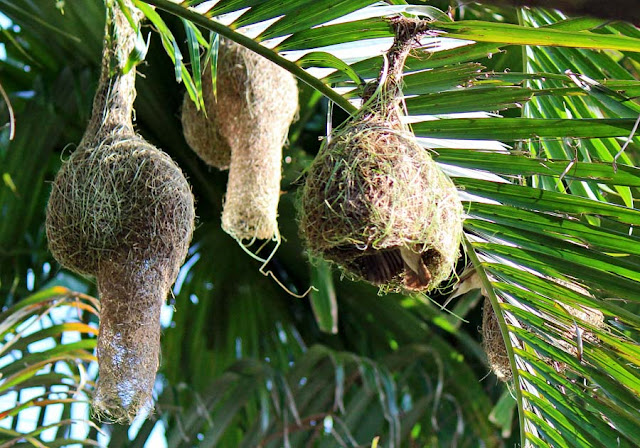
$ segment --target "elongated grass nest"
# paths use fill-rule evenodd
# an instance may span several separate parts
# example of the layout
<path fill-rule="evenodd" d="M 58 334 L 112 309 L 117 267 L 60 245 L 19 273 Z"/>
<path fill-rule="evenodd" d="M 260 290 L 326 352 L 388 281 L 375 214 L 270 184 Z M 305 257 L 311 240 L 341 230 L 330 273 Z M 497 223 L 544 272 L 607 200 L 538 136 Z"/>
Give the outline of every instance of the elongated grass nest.
<path fill-rule="evenodd" d="M 410 47 L 397 41 L 388 58 L 391 62 L 388 76 L 381 80 L 377 90 L 356 116 L 342 128 L 338 128 L 322 146 L 307 175 L 301 198 L 300 229 L 311 255 L 332 261 L 353 279 L 363 279 L 381 287 L 382 291 L 416 290 L 430 291 L 450 276 L 459 255 L 459 245 L 462 234 L 463 209 L 453 183 L 439 168 L 425 149 L 418 144 L 410 131 L 401 124 L 400 112 L 402 65 Z"/>
<path fill-rule="evenodd" d="M 485 298 L 483 309 L 482 332 L 482 339 L 483 347 L 487 355 L 488 362 L 491 370 L 501 382 L 507 382 L 511 380 L 513 376 L 507 351 L 501 332 L 496 314 L 494 312 L 490 300 Z"/>
<path fill-rule="evenodd" d="M 192 101 L 186 95 L 183 103 L 182 120 L 185 137 L 194 151 L 208 164 L 223 169 L 229 168 L 229 177 L 222 217 L 222 227 L 229 234 L 238 240 L 270 239 L 277 235 L 277 210 L 280 193 L 282 147 L 285 142 L 290 125 L 298 109 L 298 94 L 295 78 L 288 72 L 259 55 L 229 40 L 222 39 L 219 48 L 217 70 L 217 101 L 211 89 L 211 73 L 208 68 L 203 75 L 204 101 L 207 115 L 198 111 Z"/>
<path fill-rule="evenodd" d="M 50 250 L 62 265 L 78 273 L 96 276 L 101 304 L 100 327 L 98 342 L 99 377 L 93 399 L 94 411 L 99 415 L 118 422 L 129 422 L 142 411 L 149 410 L 152 405 L 152 391 L 159 360 L 160 310 L 187 252 L 194 225 L 194 204 L 190 187 L 180 169 L 168 156 L 134 133 L 131 117 L 135 92 L 135 69 L 123 75 L 122 70 L 133 47 L 136 34 L 115 2 L 107 2 L 107 28 L 101 78 L 94 101 L 92 117 L 79 147 L 63 165 L 54 182 L 47 209 L 46 227 Z M 130 6 L 134 20 L 139 21 L 142 14 Z"/>
<path fill-rule="evenodd" d="M 235 239 L 270 239 L 277 235 L 277 210 L 280 193 L 282 147 L 287 137 L 289 127 L 298 110 L 298 94 L 295 78 L 288 72 L 262 57 L 233 42 L 223 40 L 218 61 L 218 110 L 216 114 L 221 134 L 226 138 L 231 150 L 229 177 L 222 216 L 222 228 Z"/>
<path fill-rule="evenodd" d="M 220 134 L 225 137 L 231 148 L 231 163 L 229 167 L 229 179 L 222 216 L 222 229 L 237 240 L 250 239 L 272 239 L 278 232 L 278 202 L 280 198 L 280 188 L 282 148 L 298 108 L 298 89 L 293 75 L 259 55 L 231 41 L 223 41 L 218 59 L 218 106 L 225 113 L 218 111 L 216 115 L 220 128 Z"/>

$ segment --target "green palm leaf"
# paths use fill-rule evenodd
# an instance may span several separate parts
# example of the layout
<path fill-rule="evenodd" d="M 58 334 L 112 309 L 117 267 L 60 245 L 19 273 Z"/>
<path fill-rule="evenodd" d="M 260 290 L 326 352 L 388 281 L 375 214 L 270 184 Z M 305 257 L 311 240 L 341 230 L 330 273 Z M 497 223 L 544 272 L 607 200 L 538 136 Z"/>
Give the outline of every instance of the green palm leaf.
<path fill-rule="evenodd" d="M 0 401 L 4 410 L 0 413 L 0 441 L 3 446 L 44 446 L 57 446 L 78 443 L 97 446 L 97 442 L 73 429 L 76 423 L 89 424 L 87 408 L 87 389 L 90 383 L 85 369 L 89 362 L 96 362 L 91 352 L 95 346 L 96 327 L 85 323 L 79 318 L 98 315 L 97 301 L 91 297 L 73 292 L 63 287 L 52 287 L 27 297 L 0 315 L 0 338 L 3 342 L 0 352 Z M 62 416 L 53 419 L 50 414 Z"/>
<path fill-rule="evenodd" d="M 184 388 L 165 392 L 158 406 L 169 410 L 180 402 L 181 412 L 169 414 L 176 423 L 167 437 L 169 446 L 191 446 L 193 434 L 201 434 L 199 446 L 254 446 L 259 443 L 265 446 L 303 446 L 311 442 L 321 446 L 358 446 L 380 434 L 388 443 L 399 444 L 401 440 L 413 440 L 416 444 L 429 439 L 429 432 L 421 432 L 417 422 L 431 421 L 441 434 L 436 440 L 439 445 L 471 444 L 479 439 L 488 445 L 496 444 L 495 437 L 481 414 L 486 403 L 474 403 L 454 389 L 455 383 L 447 380 L 446 371 L 452 365 L 443 357 L 446 352 L 419 344 L 406 347 L 378 363 L 346 352 L 339 352 L 317 345 L 304 352 L 286 372 L 278 371 L 269 363 L 250 360 L 238 361 L 200 392 Z M 241 432 L 228 431 L 232 425 L 248 428 Z M 418 395 L 411 394 L 408 390 L 420 390 Z M 452 409 L 457 418 L 450 419 Z M 209 417 L 201 418 L 205 411 Z M 470 427 L 476 431 L 468 433 Z"/>

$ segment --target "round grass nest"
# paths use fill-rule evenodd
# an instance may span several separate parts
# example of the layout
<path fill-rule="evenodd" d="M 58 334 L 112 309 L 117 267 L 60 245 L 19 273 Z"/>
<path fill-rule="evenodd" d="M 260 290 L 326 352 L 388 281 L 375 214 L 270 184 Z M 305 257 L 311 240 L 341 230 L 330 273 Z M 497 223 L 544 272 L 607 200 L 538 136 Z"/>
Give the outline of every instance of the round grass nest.
<path fill-rule="evenodd" d="M 380 287 L 381 291 L 431 291 L 451 275 L 458 257 L 463 228 L 463 209 L 455 187 L 452 182 L 440 169 L 426 150 L 419 145 L 410 130 L 402 124 L 403 98 L 401 89 L 404 62 L 411 49 L 419 44 L 418 37 L 427 30 L 422 23 L 401 17 L 391 21 L 397 34 L 394 43 L 387 54 L 388 67 L 382 71 L 378 81 L 366 85 L 363 91 L 364 106 L 344 125 L 336 129 L 325 142 L 308 170 L 300 201 L 300 231 L 312 257 L 320 257 L 335 263 L 351 278 L 365 280 Z"/>
<path fill-rule="evenodd" d="M 50 251 L 62 265 L 78 273 L 96 277 L 101 307 L 97 349 L 99 376 L 93 399 L 94 413 L 116 422 L 130 422 L 138 415 L 152 408 L 152 392 L 159 360 L 160 338 L 160 309 L 187 253 L 194 226 L 194 202 L 190 187 L 179 167 L 167 155 L 134 133 L 131 119 L 135 94 L 135 69 L 124 74 L 122 70 L 137 36 L 116 2 L 107 2 L 107 27 L 101 76 L 94 100 L 92 116 L 79 147 L 63 165 L 55 179 L 47 207 L 46 228 Z M 141 14 L 129 4 L 134 20 L 140 20 Z"/>
<path fill-rule="evenodd" d="M 186 255 L 194 225 L 194 205 L 190 187 L 178 166 L 164 153 L 137 136 L 116 134 L 113 139 L 105 139 L 98 148 L 79 147 L 57 174 L 48 204 L 46 228 L 51 252 L 62 265 L 78 273 L 96 276 L 101 304 L 100 329 L 98 340 L 99 377 L 93 402 L 95 412 L 114 421 L 127 422 L 152 406 L 152 390 L 158 365 L 160 328 L 160 309 Z"/>
<path fill-rule="evenodd" d="M 208 67 L 202 77 L 204 111 L 198 109 L 186 92 L 184 96 L 181 112 L 181 120 L 185 139 L 193 151 L 208 165 L 223 170 L 228 170 L 231 160 L 231 149 L 225 137 L 220 134 L 218 120 L 220 115 L 226 112 L 219 112 L 212 87 L 211 71 Z"/>
<path fill-rule="evenodd" d="M 353 278 L 366 280 L 387 290 L 407 290 L 430 291 L 449 277 L 459 256 L 459 246 L 462 234 L 463 209 L 456 190 L 450 179 L 441 171 L 425 149 L 419 146 L 411 134 L 378 117 L 369 117 L 349 124 L 341 131 L 333 134 L 329 144 L 325 143 L 309 169 L 301 198 L 300 228 L 311 255 L 332 261 Z"/>
<path fill-rule="evenodd" d="M 115 138 L 104 140 L 100 146 L 93 148 L 79 147 L 63 165 L 55 179 L 47 210 L 47 232 L 50 249 L 58 261 L 66 267 L 81 274 L 96 275 L 104 262 L 158 262 L 167 264 L 175 276 L 185 255 L 193 226 L 194 216 L 193 199 L 189 185 L 180 169 L 167 154 L 157 149 L 137 135 L 119 135 Z"/>

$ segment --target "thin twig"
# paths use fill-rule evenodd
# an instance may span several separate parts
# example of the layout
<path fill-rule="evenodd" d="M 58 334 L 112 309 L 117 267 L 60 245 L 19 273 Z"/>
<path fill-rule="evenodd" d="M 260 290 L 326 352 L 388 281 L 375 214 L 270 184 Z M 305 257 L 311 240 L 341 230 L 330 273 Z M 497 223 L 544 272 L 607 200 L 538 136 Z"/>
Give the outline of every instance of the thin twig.
<path fill-rule="evenodd" d="M 614 173 L 617 173 L 617 163 L 616 163 L 618 158 L 625 150 L 632 140 L 637 130 L 640 125 L 640 115 L 639 115 L 635 123 L 627 140 L 623 146 L 620 150 L 615 156 L 612 164 L 614 171 Z"/>
<path fill-rule="evenodd" d="M 9 114 L 9 125 L 10 129 L 9 140 L 13 140 L 15 133 L 15 118 L 13 109 L 8 96 L 1 83 L 0 84 L 0 92 L 7 106 Z"/>

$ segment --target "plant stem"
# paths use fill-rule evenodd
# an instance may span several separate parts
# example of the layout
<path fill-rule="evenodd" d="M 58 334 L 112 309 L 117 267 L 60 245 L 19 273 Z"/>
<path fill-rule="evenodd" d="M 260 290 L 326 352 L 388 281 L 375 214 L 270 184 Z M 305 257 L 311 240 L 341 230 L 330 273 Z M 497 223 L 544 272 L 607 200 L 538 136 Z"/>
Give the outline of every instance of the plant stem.
<path fill-rule="evenodd" d="M 356 112 L 357 108 L 350 103 L 347 99 L 335 92 L 332 88 L 310 74 L 294 63 L 284 58 L 277 53 L 270 49 L 239 33 L 233 31 L 228 27 L 195 12 L 171 2 L 167 0 L 136 0 L 155 6 L 170 13 L 223 36 L 251 50 L 278 65 L 324 95 L 343 109 L 350 114 Z"/>
<path fill-rule="evenodd" d="M 515 354 L 509 338 L 509 330 L 503 316 L 498 299 L 494 291 L 490 281 L 471 243 L 468 239 L 465 233 L 462 238 L 466 253 L 471 260 L 480 278 L 490 300 L 500 328 L 508 355 L 511 367 L 515 389 L 518 408 L 521 444 L 522 447 L 526 446 L 526 438 L 524 412 L 524 402 L 520 385 L 519 373 L 515 361 Z"/>
<path fill-rule="evenodd" d="M 132 25 L 128 20 L 119 3 L 115 0 L 106 1 L 106 18 L 104 44 L 102 58 L 101 74 L 93 102 L 92 115 L 80 145 L 86 147 L 94 147 L 100 144 L 104 137 L 117 129 L 134 134 L 132 121 L 133 105 L 136 95 L 135 86 L 136 71 L 133 67 L 126 74 L 124 71 L 130 54 L 134 48 L 137 36 L 137 28 L 142 17 L 141 13 L 131 6 L 130 0 L 122 2 L 130 9 Z"/>

